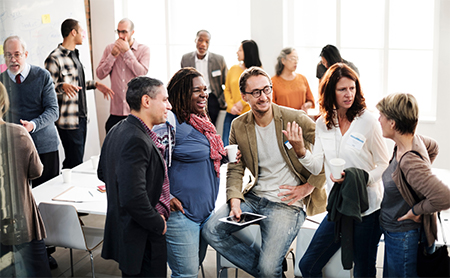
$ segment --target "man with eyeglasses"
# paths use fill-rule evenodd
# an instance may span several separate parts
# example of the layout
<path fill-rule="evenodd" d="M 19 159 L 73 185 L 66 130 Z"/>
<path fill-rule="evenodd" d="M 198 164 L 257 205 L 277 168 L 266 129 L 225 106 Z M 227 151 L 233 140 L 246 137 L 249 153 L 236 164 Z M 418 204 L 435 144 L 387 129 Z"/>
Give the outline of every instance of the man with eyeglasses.
<path fill-rule="evenodd" d="M 50 73 L 54 83 L 58 100 L 60 116 L 56 123 L 57 129 L 64 149 L 65 157 L 63 164 L 63 168 L 72 168 L 82 163 L 84 154 L 87 130 L 87 112 L 86 90 L 93 89 L 97 89 L 102 92 L 105 98 L 113 97 L 114 93 L 111 89 L 102 83 L 92 80 L 86 81 L 85 78 L 84 68 L 79 58 L 79 53 L 75 46 L 82 44 L 85 33 L 78 21 L 71 19 L 66 19 L 61 26 L 61 31 L 63 38 L 63 42 L 54 50 L 49 55 L 45 61 L 45 67 Z"/>
<path fill-rule="evenodd" d="M 150 57 L 150 50 L 148 46 L 139 43 L 132 37 L 135 31 L 133 22 L 127 18 L 123 18 L 118 24 L 116 32 L 120 38 L 106 47 L 100 62 L 96 70 L 97 76 L 102 80 L 109 75 L 111 82 L 111 88 L 115 93 L 115 97 L 111 100 L 110 107 L 110 115 L 105 125 L 106 133 L 117 123 L 128 116 L 130 112 L 130 108 L 125 99 L 127 88 L 127 84 L 131 79 L 148 73 Z"/>
<path fill-rule="evenodd" d="M 207 86 L 209 96 L 208 99 L 208 113 L 211 119 L 211 121 L 215 126 L 220 110 L 222 109 L 226 109 L 226 104 L 223 91 L 223 85 L 225 85 L 226 77 L 228 70 L 226 63 L 223 56 L 213 53 L 208 51 L 211 35 L 207 30 L 201 30 L 197 32 L 195 41 L 197 50 L 183 55 L 181 62 L 181 67 L 193 67 L 202 73 Z"/>
<path fill-rule="evenodd" d="M 304 207 L 308 215 L 314 215 L 325 211 L 326 206 L 325 177 L 323 172 L 316 176 L 307 171 L 299 161 L 302 148 L 297 144 L 303 138 L 309 150 L 314 143 L 315 135 L 315 124 L 304 112 L 272 104 L 272 88 L 271 79 L 265 71 L 257 67 L 251 67 L 243 72 L 239 80 L 239 85 L 242 99 L 250 104 L 251 110 L 237 118 L 232 123 L 230 135 L 230 144 L 237 144 L 242 156 L 239 163 L 228 164 L 227 181 L 227 197 L 228 203 L 218 210 L 205 225 L 202 235 L 213 248 L 235 265 L 256 277 L 282 277 L 282 263 L 306 216 Z M 221 218 L 233 215 L 239 219 L 244 211 L 268 216 L 260 222 L 262 244 L 260 252 L 231 235 L 244 227 L 221 222 Z M 243 178 L 246 168 L 252 173 L 252 179 L 242 191 Z"/>
<path fill-rule="evenodd" d="M 54 123 L 58 118 L 59 114 L 57 101 L 53 82 L 48 71 L 37 66 L 31 65 L 26 62 L 28 55 L 26 48 L 26 44 L 19 36 L 9 36 L 3 43 L 5 61 L 8 69 L 0 75 L 0 81 L 3 83 L 7 90 L 11 106 L 9 110 L 6 114 L 6 121 L 22 125 L 30 134 L 33 140 L 44 168 L 41 177 L 32 181 L 32 187 L 35 187 L 55 177 L 59 174 L 59 161 L 58 150 L 59 140 Z"/>

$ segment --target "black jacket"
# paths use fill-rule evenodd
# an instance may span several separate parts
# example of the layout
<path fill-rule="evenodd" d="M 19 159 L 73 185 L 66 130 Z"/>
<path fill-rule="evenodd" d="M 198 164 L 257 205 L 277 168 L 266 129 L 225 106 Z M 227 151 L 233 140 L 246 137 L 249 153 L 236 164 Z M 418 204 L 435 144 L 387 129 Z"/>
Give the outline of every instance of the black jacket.
<path fill-rule="evenodd" d="M 131 275 L 139 273 L 141 269 L 145 248 L 150 248 L 156 252 L 166 247 L 165 237 L 161 235 L 165 226 L 164 221 L 155 208 L 159 200 L 164 180 L 165 163 L 158 149 L 139 121 L 133 116 L 129 116 L 124 120 L 120 122 L 110 130 L 105 139 L 101 152 L 98 170 L 98 178 L 105 182 L 108 204 L 104 235 L 104 242 L 101 256 L 106 259 L 113 259 L 119 263 L 119 268 L 124 272 Z"/>
<path fill-rule="evenodd" d="M 328 221 L 336 222 L 335 231 L 336 241 L 341 237 L 342 264 L 345 269 L 351 269 L 353 261 L 353 221 L 361 222 L 362 218 L 361 213 L 365 211 L 369 208 L 367 186 L 369 175 L 365 170 L 352 167 L 345 169 L 345 178 L 342 184 L 335 183 L 329 195 L 327 208 L 328 214 Z"/>

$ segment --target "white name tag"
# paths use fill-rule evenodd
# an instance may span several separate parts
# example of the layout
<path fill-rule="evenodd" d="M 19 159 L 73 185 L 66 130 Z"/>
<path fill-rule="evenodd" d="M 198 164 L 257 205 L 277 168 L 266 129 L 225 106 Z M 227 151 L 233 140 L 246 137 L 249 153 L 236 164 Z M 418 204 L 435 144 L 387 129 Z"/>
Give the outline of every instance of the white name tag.
<path fill-rule="evenodd" d="M 285 141 L 284 145 L 285 143 L 285 145 L 288 149 L 289 151 L 292 147 L 292 146 L 289 141 Z"/>
<path fill-rule="evenodd" d="M 219 70 L 214 70 L 216 71 L 212 71 L 212 77 L 216 77 L 221 75 L 221 71 Z"/>
<path fill-rule="evenodd" d="M 352 133 L 350 136 L 349 141 L 348 139 L 347 145 L 348 145 L 358 150 L 361 150 L 366 140 L 366 139 L 362 134 L 356 133 Z"/>

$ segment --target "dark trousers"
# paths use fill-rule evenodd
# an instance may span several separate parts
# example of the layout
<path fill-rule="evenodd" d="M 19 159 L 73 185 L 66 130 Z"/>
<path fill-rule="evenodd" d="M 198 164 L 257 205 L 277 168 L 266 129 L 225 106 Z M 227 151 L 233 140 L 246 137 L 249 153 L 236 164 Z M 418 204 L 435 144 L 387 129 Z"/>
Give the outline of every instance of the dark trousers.
<path fill-rule="evenodd" d="M 166 239 L 165 235 L 156 236 L 154 235 L 149 235 L 147 240 L 146 247 L 144 252 L 144 256 L 141 269 L 139 274 L 131 275 L 122 272 L 123 277 L 167 277 L 167 254 Z"/>
<path fill-rule="evenodd" d="M 126 116 L 124 116 L 110 115 L 106 123 L 105 124 L 106 133 L 108 133 L 111 128 L 116 124 L 122 120 L 128 117 Z"/>
<path fill-rule="evenodd" d="M 87 126 L 87 119 L 84 117 L 79 117 L 79 128 L 71 130 L 63 129 L 57 127 L 58 132 L 64 149 L 65 157 L 63 164 L 63 169 L 72 168 L 82 163 L 84 154 L 86 138 Z"/>
<path fill-rule="evenodd" d="M 214 94 L 209 94 L 208 101 L 208 113 L 210 117 L 212 123 L 215 125 L 220 111 L 220 106 L 219 102 L 217 98 Z"/>
<path fill-rule="evenodd" d="M 51 277 L 51 273 L 48 261 L 48 258 L 45 245 L 44 240 L 33 240 L 30 242 L 12 246 L 1 245 L 1 256 L 13 251 L 14 260 L 13 264 L 0 270 L 0 277 Z"/>
<path fill-rule="evenodd" d="M 36 179 L 32 180 L 32 188 L 33 188 L 59 175 L 60 170 L 59 169 L 59 163 L 60 165 L 58 151 L 54 151 L 54 152 L 45 153 L 43 154 L 39 154 L 40 159 L 44 167 L 41 177 L 40 177 Z"/>

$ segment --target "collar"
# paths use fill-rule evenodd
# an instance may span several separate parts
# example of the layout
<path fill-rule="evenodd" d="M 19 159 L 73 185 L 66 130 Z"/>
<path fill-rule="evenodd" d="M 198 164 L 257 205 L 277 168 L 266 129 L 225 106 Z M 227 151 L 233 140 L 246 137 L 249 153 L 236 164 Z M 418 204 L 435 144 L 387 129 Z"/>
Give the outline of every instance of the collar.
<path fill-rule="evenodd" d="M 140 44 L 138 44 L 136 39 L 134 39 L 134 41 L 132 45 L 131 44 L 130 49 L 137 50 L 139 45 Z"/>
<path fill-rule="evenodd" d="M 209 52 L 208 50 L 204 58 L 202 59 L 198 59 L 196 50 L 194 53 L 195 61 L 196 62 L 203 62 L 203 61 L 207 63 L 208 62 Z"/>
<path fill-rule="evenodd" d="M 26 62 L 24 69 L 19 73 L 17 74 L 21 74 L 22 78 L 22 80 L 25 80 L 29 74 L 31 69 L 31 65 L 27 63 Z M 8 75 L 15 83 L 15 76 L 8 68 L 7 71 Z"/>
<path fill-rule="evenodd" d="M 60 50 L 63 55 L 68 56 L 69 56 L 71 52 L 76 52 L 74 53 L 78 55 L 78 49 L 75 48 L 74 51 L 72 51 L 62 46 L 62 44 L 61 42 L 58 46 L 59 51 Z"/>

